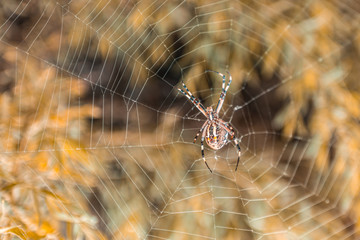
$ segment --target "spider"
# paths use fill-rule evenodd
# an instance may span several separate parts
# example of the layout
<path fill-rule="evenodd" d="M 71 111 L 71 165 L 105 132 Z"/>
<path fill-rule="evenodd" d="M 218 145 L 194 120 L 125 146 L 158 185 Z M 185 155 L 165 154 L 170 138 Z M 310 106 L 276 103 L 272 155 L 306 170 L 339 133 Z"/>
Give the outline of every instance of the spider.
<path fill-rule="evenodd" d="M 215 150 L 221 149 L 228 141 L 228 137 L 230 134 L 230 140 L 234 140 L 235 143 L 238 149 L 238 157 L 236 166 L 235 171 L 237 170 L 241 154 L 241 149 L 239 145 L 239 142 L 236 138 L 234 139 L 235 134 L 234 129 L 231 124 L 226 122 L 219 117 L 219 113 L 223 105 L 227 91 L 232 81 L 232 78 L 228 70 L 227 73 L 229 76 L 229 81 L 225 88 L 225 82 L 226 78 L 225 75 L 219 72 L 210 70 L 206 70 L 206 72 L 212 72 L 216 73 L 222 77 L 222 91 L 219 98 L 217 106 L 215 110 L 211 107 L 205 108 L 200 102 L 197 98 L 195 98 L 184 83 L 183 84 L 185 91 L 179 88 L 178 89 L 181 93 L 185 95 L 196 107 L 207 119 L 198 132 L 195 137 L 193 143 L 195 143 L 200 133 L 202 133 L 201 140 L 201 148 L 202 158 L 207 167 L 212 174 L 212 171 L 206 161 L 204 154 L 204 138 L 209 147 Z"/>

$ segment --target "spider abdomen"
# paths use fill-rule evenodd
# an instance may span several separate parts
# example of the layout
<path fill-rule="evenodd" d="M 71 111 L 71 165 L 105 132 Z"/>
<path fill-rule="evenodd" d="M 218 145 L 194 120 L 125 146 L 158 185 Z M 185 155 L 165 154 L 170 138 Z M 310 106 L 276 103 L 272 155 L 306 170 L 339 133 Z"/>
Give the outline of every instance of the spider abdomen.
<path fill-rule="evenodd" d="M 228 132 L 223 128 L 214 122 L 214 123 L 209 124 L 206 130 L 206 142 L 209 147 L 216 150 L 220 149 L 226 144 L 228 137 Z"/>

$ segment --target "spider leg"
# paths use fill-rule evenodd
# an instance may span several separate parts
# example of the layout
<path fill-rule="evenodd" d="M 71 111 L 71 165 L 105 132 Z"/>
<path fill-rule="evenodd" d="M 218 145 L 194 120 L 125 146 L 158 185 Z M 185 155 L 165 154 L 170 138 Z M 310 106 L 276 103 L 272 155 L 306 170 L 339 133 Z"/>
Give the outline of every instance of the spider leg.
<path fill-rule="evenodd" d="M 226 95 L 232 81 L 232 77 L 230 73 L 227 70 L 226 72 L 229 76 L 229 81 L 225 88 L 225 75 L 219 72 L 210 70 L 205 70 L 208 72 L 212 72 L 216 73 L 221 76 L 223 80 L 222 83 L 222 91 L 220 95 L 219 99 L 215 112 L 218 113 L 219 113 L 223 105 L 225 98 Z"/>
<path fill-rule="evenodd" d="M 218 124 L 219 122 L 220 127 L 224 128 L 230 135 L 232 140 L 233 138 L 238 150 L 238 157 L 236 166 L 235 171 L 237 170 L 241 155 L 241 149 L 239 143 L 239 142 L 236 138 L 234 139 L 235 132 L 233 128 L 230 123 L 227 123 L 222 120 L 223 119 L 218 119 Z"/>
<path fill-rule="evenodd" d="M 183 86 L 186 91 L 187 95 L 189 95 L 191 99 L 192 100 L 197 102 L 201 102 L 196 98 L 194 96 L 187 87 L 185 83 L 182 83 Z M 204 110 L 206 109 L 201 105 Z"/>
<path fill-rule="evenodd" d="M 238 157 L 236 166 L 235 171 L 237 170 L 240 159 L 241 153 L 241 149 L 239 143 L 237 139 L 234 140 L 236 145 L 238 149 Z"/>
<path fill-rule="evenodd" d="M 205 108 L 197 98 L 195 98 L 183 82 L 183 86 L 186 91 L 186 92 L 179 88 L 178 89 L 181 93 L 185 95 L 197 108 L 206 118 L 207 116 L 207 114 Z"/>
<path fill-rule="evenodd" d="M 216 73 L 221 76 L 223 80 L 222 85 L 222 92 L 226 91 L 225 90 L 225 79 L 226 81 L 225 75 L 219 72 L 211 70 L 207 70 L 204 72 L 212 72 Z"/>
<path fill-rule="evenodd" d="M 202 126 L 200 130 L 199 130 L 194 139 L 193 143 L 195 143 L 197 139 L 201 132 L 203 132 L 205 127 L 207 126 L 208 122 L 207 120 Z"/>
<path fill-rule="evenodd" d="M 232 81 L 232 77 L 229 71 L 226 71 L 226 72 L 229 76 L 229 81 L 225 89 L 225 95 L 226 93 L 229 88 Z"/>
<path fill-rule="evenodd" d="M 202 158 L 207 167 L 212 174 L 212 171 L 208 165 L 204 155 L 204 144 L 203 144 L 205 137 L 206 131 L 203 131 L 202 137 L 201 140 L 201 146 Z"/>

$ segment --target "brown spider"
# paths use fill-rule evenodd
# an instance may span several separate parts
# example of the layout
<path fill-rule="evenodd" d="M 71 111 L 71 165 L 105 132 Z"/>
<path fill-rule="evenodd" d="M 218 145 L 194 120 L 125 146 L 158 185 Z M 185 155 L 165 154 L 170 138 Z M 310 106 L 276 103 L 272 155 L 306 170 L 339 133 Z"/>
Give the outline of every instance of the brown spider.
<path fill-rule="evenodd" d="M 238 140 L 235 138 L 234 140 L 235 133 L 233 128 L 230 123 L 228 123 L 219 118 L 219 113 L 221 109 L 224 102 L 227 91 L 232 81 L 232 77 L 228 71 L 229 77 L 229 81 L 225 88 L 225 75 L 221 73 L 214 71 L 210 70 L 206 70 L 206 72 L 214 72 L 220 75 L 223 79 L 222 86 L 222 90 L 215 112 L 212 107 L 208 107 L 205 109 L 198 99 L 194 97 L 185 84 L 183 82 L 184 91 L 178 87 L 178 90 L 186 96 L 197 108 L 207 119 L 206 121 L 196 135 L 194 139 L 194 144 L 201 132 L 202 133 L 201 142 L 201 147 L 202 157 L 208 169 L 212 172 L 205 159 L 204 154 L 204 147 L 203 143 L 204 139 L 209 147 L 215 150 L 221 149 L 228 141 L 228 137 L 230 134 L 230 139 L 234 141 L 238 149 L 238 157 L 236 166 L 235 171 L 236 171 L 238 166 L 241 154 L 241 151 Z"/>

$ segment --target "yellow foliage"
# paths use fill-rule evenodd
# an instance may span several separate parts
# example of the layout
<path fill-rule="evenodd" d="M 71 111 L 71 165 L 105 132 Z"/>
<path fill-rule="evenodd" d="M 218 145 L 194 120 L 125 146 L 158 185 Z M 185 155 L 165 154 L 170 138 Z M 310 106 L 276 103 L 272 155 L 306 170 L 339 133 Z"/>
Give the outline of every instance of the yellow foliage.
<path fill-rule="evenodd" d="M 309 70 L 305 71 L 303 78 L 304 80 L 303 79 L 304 88 L 308 90 L 308 94 L 309 94 L 316 91 L 314 90 L 317 90 L 318 84 L 317 82 L 319 78 L 319 74 L 313 69 L 315 68 L 310 68 Z"/>
<path fill-rule="evenodd" d="M 69 90 L 74 89 L 73 99 L 84 93 L 78 79 L 59 79 L 54 68 L 42 66 L 35 61 L 27 61 L 26 64 L 17 58 L 19 75 L 23 76 L 22 81 L 18 80 L 10 92 L 6 92 L 0 95 L 0 105 L 2 112 L 0 116 L 0 124 L 4 129 L 0 143 L 3 152 L 0 159 L 1 164 L 0 172 L 4 173 L 0 187 L 0 191 L 3 203 L 2 214 L 2 220 L 0 226 L 4 233 L 11 233 L 22 239 L 42 239 L 46 237 L 56 236 L 60 239 L 61 231 L 59 223 L 63 221 L 59 216 L 70 212 L 74 218 L 80 218 L 76 221 L 70 220 L 69 223 L 76 225 L 80 223 L 88 225 L 79 217 L 87 212 L 77 211 L 81 199 L 72 200 L 67 197 L 67 188 L 64 184 L 68 185 L 66 178 L 73 184 L 90 183 L 92 181 L 88 173 L 96 169 L 92 163 L 91 157 L 86 153 L 83 146 L 79 145 L 79 133 L 63 137 L 66 130 L 70 129 L 73 124 L 98 113 L 98 109 L 88 106 L 71 106 L 69 99 Z M 50 199 L 56 200 L 58 206 L 55 211 L 51 209 Z M 8 60 L 13 60 L 11 48 L 9 53 L 5 54 Z M 52 92 L 56 92 L 63 96 L 55 99 Z M 14 222 L 21 225 L 18 227 L 12 227 Z M 64 86 L 75 86 L 69 88 Z"/>
<path fill-rule="evenodd" d="M 28 239 L 28 236 L 23 229 L 19 226 L 15 226 L 13 227 L 8 227 L 0 228 L 0 234 L 4 235 L 7 234 L 12 234 L 21 239 L 24 240 Z"/>

